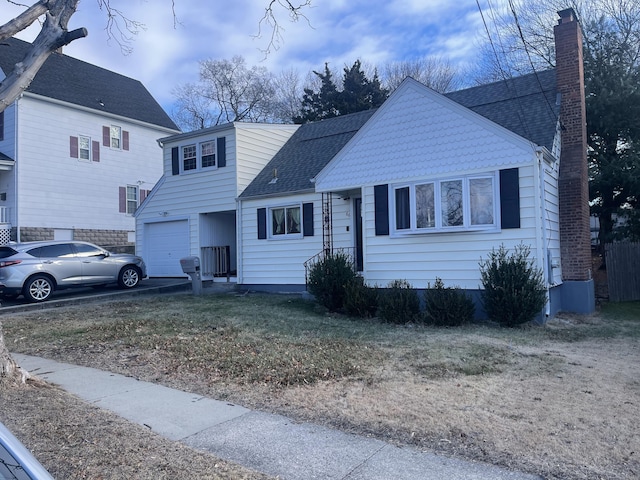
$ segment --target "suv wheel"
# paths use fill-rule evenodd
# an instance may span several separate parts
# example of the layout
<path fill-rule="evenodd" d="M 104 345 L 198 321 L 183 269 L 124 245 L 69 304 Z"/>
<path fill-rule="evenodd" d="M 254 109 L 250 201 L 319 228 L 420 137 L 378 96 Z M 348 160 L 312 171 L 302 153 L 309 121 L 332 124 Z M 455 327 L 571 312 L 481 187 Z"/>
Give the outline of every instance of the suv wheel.
<path fill-rule="evenodd" d="M 42 275 L 36 275 L 28 280 L 24 286 L 23 293 L 25 298 L 32 302 L 42 302 L 48 300 L 54 291 L 54 285 L 52 281 L 49 277 Z"/>
<path fill-rule="evenodd" d="M 138 268 L 133 266 L 125 266 L 120 272 L 118 279 L 118 283 L 121 288 L 131 288 L 135 287 L 139 284 L 140 280 L 140 272 Z"/>

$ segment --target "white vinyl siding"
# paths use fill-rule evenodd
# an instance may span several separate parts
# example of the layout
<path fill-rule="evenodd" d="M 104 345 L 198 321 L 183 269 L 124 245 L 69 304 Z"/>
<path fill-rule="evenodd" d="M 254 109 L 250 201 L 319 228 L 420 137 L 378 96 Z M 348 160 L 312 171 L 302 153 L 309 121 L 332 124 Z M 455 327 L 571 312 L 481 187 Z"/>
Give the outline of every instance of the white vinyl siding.
<path fill-rule="evenodd" d="M 534 252 L 537 246 L 535 195 L 536 195 L 534 177 L 537 173 L 533 166 L 523 166 L 519 168 L 520 176 L 521 228 L 490 232 L 462 231 L 451 231 L 428 235 L 407 235 L 401 236 L 375 235 L 374 188 L 370 186 L 363 189 L 363 219 L 365 260 L 363 273 L 367 283 L 383 286 L 396 279 L 407 279 L 415 288 L 425 288 L 429 282 L 433 284 L 436 277 L 440 277 L 448 286 L 457 286 L 468 289 L 478 289 L 481 284 L 479 265 L 481 258 L 487 258 L 487 253 L 503 244 L 509 249 L 513 248 L 521 242 L 530 245 Z"/>
<path fill-rule="evenodd" d="M 241 215 L 242 253 L 240 257 L 242 276 L 239 280 L 242 284 L 261 285 L 305 285 L 304 262 L 318 253 L 322 250 L 322 227 L 321 218 L 322 208 L 319 194 L 310 194 L 296 195 L 272 199 L 250 199 L 241 201 L 242 210 Z M 314 202 L 314 236 L 300 236 L 283 241 L 271 241 L 267 239 L 258 239 L 257 222 L 257 209 L 266 208 L 268 213 L 270 208 L 285 205 L 301 205 L 309 202 Z M 267 225 L 270 229 L 270 218 L 267 214 Z"/>
<path fill-rule="evenodd" d="M 69 157 L 69 138 L 80 132 L 95 139 L 102 139 L 103 126 L 110 125 L 109 119 L 94 113 L 47 101 L 26 94 L 18 102 L 19 141 L 20 167 L 17 171 L 19 194 L 23 200 L 18 203 L 20 225 L 25 227 L 89 229 L 134 231 L 135 227 L 134 217 L 120 214 L 119 186 L 139 184 L 141 189 L 150 190 L 162 174 L 162 150 L 158 147 L 157 139 L 171 132 L 165 129 L 124 122 L 120 125 L 130 133 L 130 151 L 115 150 L 100 144 L 100 162 L 80 162 Z M 88 201 L 91 208 L 85 208 Z"/>
<path fill-rule="evenodd" d="M 189 223 L 189 255 L 201 255 L 201 247 L 214 246 L 211 241 L 221 242 L 225 245 L 230 244 L 232 255 L 236 255 L 235 235 L 233 235 L 234 243 L 230 242 L 232 230 L 227 221 L 221 222 L 218 214 L 235 215 L 237 199 L 241 192 L 293 133 L 298 126 L 279 126 L 256 124 L 245 125 L 237 123 L 196 132 L 176 135 L 164 141 L 164 175 L 157 187 L 136 215 L 137 244 L 142 252 L 146 251 L 148 241 L 142 232 L 148 223 L 155 222 L 161 217 L 167 220 L 178 220 L 187 219 Z M 203 168 L 188 175 L 172 175 L 172 148 L 214 142 L 224 136 L 226 147 L 226 167 Z M 225 224 L 225 232 L 213 232 L 209 230 Z M 235 257 L 230 264 L 236 266 Z"/>

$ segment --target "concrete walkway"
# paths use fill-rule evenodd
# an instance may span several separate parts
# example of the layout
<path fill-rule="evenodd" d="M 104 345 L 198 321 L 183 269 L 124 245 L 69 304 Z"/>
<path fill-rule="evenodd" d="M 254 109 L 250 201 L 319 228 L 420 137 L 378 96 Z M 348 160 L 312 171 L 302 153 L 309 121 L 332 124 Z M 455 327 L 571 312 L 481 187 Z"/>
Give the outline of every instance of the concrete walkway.
<path fill-rule="evenodd" d="M 285 480 L 336 479 L 353 480 L 376 479 L 414 480 L 481 480 L 540 480 L 539 476 L 523 474 L 484 464 L 459 460 L 424 452 L 411 448 L 399 448 L 382 441 L 348 434 L 328 428 L 306 423 L 297 423 L 285 417 L 249 410 L 243 407 L 96 369 L 61 363 L 36 357 L 14 354 L 15 358 L 21 366 L 40 378 L 57 385 L 77 396 L 102 408 L 107 409 L 131 421 L 148 427 L 162 436 L 211 453 L 219 457 Z"/>

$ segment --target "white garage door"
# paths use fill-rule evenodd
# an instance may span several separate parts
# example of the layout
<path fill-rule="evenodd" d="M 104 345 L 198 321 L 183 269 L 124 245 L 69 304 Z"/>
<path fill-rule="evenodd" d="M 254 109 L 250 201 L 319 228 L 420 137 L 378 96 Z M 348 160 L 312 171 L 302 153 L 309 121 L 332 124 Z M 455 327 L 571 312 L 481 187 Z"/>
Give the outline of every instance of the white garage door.
<path fill-rule="evenodd" d="M 147 224 L 145 230 L 145 244 L 146 256 L 145 261 L 147 265 L 148 276 L 153 277 L 177 277 L 184 276 L 179 260 L 184 257 L 190 255 L 189 244 L 188 221 L 173 221 Z"/>

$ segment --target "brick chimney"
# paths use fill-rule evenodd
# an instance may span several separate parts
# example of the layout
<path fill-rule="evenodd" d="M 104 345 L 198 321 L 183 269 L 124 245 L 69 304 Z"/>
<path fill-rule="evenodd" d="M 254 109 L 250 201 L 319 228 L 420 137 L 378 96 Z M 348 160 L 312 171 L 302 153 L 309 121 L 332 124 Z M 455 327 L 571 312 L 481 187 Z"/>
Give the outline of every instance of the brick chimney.
<path fill-rule="evenodd" d="M 561 259 L 563 283 L 562 290 L 562 310 L 586 313 L 595 310 L 595 298 L 593 285 L 590 234 L 587 147 L 586 118 L 582 32 L 574 10 L 570 8 L 558 12 L 560 18 L 558 24 L 554 27 L 556 59 L 557 88 L 561 98 L 560 118 L 561 126 L 561 152 L 559 170 L 559 212 Z"/>

